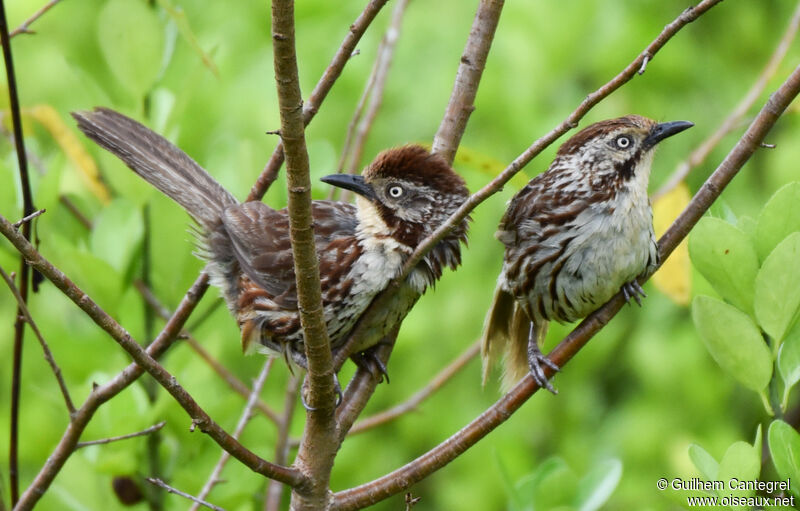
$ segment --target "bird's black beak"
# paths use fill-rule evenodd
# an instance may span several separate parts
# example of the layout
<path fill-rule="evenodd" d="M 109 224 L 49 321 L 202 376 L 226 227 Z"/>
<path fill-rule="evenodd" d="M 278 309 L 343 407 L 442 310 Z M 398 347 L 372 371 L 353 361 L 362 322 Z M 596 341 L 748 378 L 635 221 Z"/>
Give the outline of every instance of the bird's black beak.
<path fill-rule="evenodd" d="M 688 121 L 673 121 L 658 124 L 652 128 L 650 132 L 644 141 L 644 147 L 648 149 L 653 147 L 661 141 L 671 136 L 681 132 L 695 125 Z"/>
<path fill-rule="evenodd" d="M 334 174 L 332 175 L 321 177 L 321 181 L 331 185 L 352 191 L 372 201 L 378 200 L 371 185 L 365 182 L 363 177 L 359 175 L 343 174 Z"/>

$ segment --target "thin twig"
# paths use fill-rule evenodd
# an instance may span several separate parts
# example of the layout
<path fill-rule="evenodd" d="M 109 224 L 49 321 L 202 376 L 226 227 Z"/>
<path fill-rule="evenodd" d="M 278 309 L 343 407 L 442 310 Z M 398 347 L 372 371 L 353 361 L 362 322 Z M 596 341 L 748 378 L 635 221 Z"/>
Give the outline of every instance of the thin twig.
<path fill-rule="evenodd" d="M 384 411 L 358 421 L 349 432 L 349 435 L 355 435 L 389 422 L 417 409 L 420 404 L 438 390 L 459 372 L 473 359 L 480 353 L 480 342 L 477 341 L 437 374 L 429 383 L 404 402 Z"/>
<path fill-rule="evenodd" d="M 246 399 L 250 399 L 251 391 L 246 385 L 215 358 L 189 333 L 187 329 L 181 332 L 186 342 L 194 352 L 199 355 L 201 359 L 207 363 L 217 375 L 221 377 L 233 390 Z M 159 316 L 165 319 L 169 319 L 172 314 L 143 282 L 135 280 L 133 284 L 143 297 L 148 306 L 154 310 Z M 259 398 L 254 407 L 276 425 L 280 425 L 280 416 Z"/>
<path fill-rule="evenodd" d="M 254 383 L 246 404 L 235 429 L 232 436 L 238 440 L 245 427 L 253 415 L 253 409 L 258 399 L 264 384 L 275 359 L 270 356 L 265 362 L 259 374 Z M 218 462 L 198 495 L 198 499 L 205 499 L 209 494 L 215 485 L 219 483 L 222 470 L 230 458 L 230 453 L 223 451 Z M 196 511 L 199 503 L 195 502 L 190 509 Z M 275 463 L 282 464 L 280 461 Z"/>
<path fill-rule="evenodd" d="M 0 39 L 5 65 L 6 77 L 14 140 L 18 165 L 23 203 L 22 217 L 28 216 L 35 211 L 27 163 L 27 155 L 24 143 L 19 100 L 7 22 L 4 0 L 0 0 Z M 9 436 L 9 472 L 11 504 L 14 507 L 19 499 L 19 476 L 18 463 L 20 398 L 22 381 L 22 358 L 24 339 L 24 323 L 22 309 L 18 305 L 14 327 L 14 335 L 12 361 L 11 404 Z M 19 274 L 20 283 L 18 288 L 22 303 L 27 303 L 30 280 L 30 268 L 22 258 Z M 29 221 L 22 225 L 22 235 L 25 240 L 31 240 L 32 225 Z"/>
<path fill-rule="evenodd" d="M 160 385 L 166 389 L 188 414 L 196 426 L 250 469 L 267 477 L 274 477 L 294 486 L 304 483 L 304 476 L 296 469 L 278 466 L 262 459 L 233 438 L 210 417 L 168 371 L 132 338 L 130 334 L 85 293 L 39 253 L 35 248 L 16 231 L 7 219 L 0 214 L 0 231 L 16 248 L 31 266 L 37 269 L 60 290 L 86 313 L 93 321 L 105 331 L 129 354 L 136 364 L 153 376 Z"/>
<path fill-rule="evenodd" d="M 46 209 L 41 209 L 36 211 L 31 214 L 26 216 L 13 224 L 12 224 L 15 228 L 19 228 L 23 224 L 29 222 L 35 218 L 46 212 Z"/>
<path fill-rule="evenodd" d="M 94 445 L 100 445 L 142 436 L 148 435 L 160 430 L 166 425 L 166 421 L 162 421 L 141 431 L 123 435 L 90 441 L 78 442 L 76 445 L 76 449 Z"/>
<path fill-rule="evenodd" d="M 433 141 L 432 152 L 442 155 L 448 162 L 452 163 L 471 114 L 475 109 L 474 103 L 480 81 L 504 4 L 504 0 L 481 0 L 478 7 L 465 48 L 460 61 L 452 93 L 442 120 Z"/>
<path fill-rule="evenodd" d="M 352 174 L 360 169 L 364 149 L 367 138 L 382 103 L 387 79 L 401 30 L 403 18 L 410 0 L 399 0 L 392 12 L 391 20 L 379 47 L 371 80 L 373 84 L 369 89 L 369 102 L 364 116 L 359 123 L 352 146 L 349 169 Z M 340 200 L 346 202 L 350 200 L 351 194 L 350 190 L 341 190 L 340 195 Z"/>
<path fill-rule="evenodd" d="M 656 200 L 675 188 L 678 184 L 684 181 L 692 169 L 699 167 L 724 137 L 740 126 L 745 115 L 763 93 L 770 80 L 776 73 L 787 53 L 800 27 L 800 1 L 797 6 L 784 33 L 770 58 L 752 86 L 734 109 L 719 126 L 717 130 L 706 139 L 683 161 L 677 165 L 675 170 L 665 183 L 652 196 L 652 200 Z"/>
<path fill-rule="evenodd" d="M 50 0 L 50 1 L 33 14 L 31 17 L 26 20 L 16 29 L 12 31 L 9 35 L 10 39 L 19 34 L 30 34 L 35 33 L 29 29 L 29 26 L 54 6 L 62 0 Z"/>
<path fill-rule="evenodd" d="M 176 489 L 170 486 L 160 479 L 147 477 L 146 481 L 171 493 L 183 497 L 207 508 L 217 511 L 225 511 L 225 509 L 200 499 L 182 491 Z"/>
<path fill-rule="evenodd" d="M 282 465 L 288 465 L 289 452 L 291 445 L 289 435 L 293 418 L 295 414 L 297 402 L 297 395 L 301 381 L 298 377 L 291 376 L 287 382 L 284 400 L 284 409 L 276 443 L 274 461 Z M 272 480 L 268 484 L 264 507 L 265 511 L 279 511 L 284 487 L 282 483 Z"/>
<path fill-rule="evenodd" d="M 44 357 L 50 366 L 55 377 L 65 402 L 68 411 L 71 417 L 76 411 L 68 389 L 62 375 L 61 369 L 56 362 L 48 345 L 32 316 L 20 292 L 15 285 L 12 278 L 0 266 L 0 276 L 5 281 L 11 292 L 14 296 L 24 319 L 29 325 L 37 338 L 42 348 Z"/>
<path fill-rule="evenodd" d="M 336 494 L 333 507 L 334 511 L 342 511 L 360 509 L 403 491 L 448 463 L 483 438 L 510 417 L 539 388 L 530 376 L 526 376 L 510 391 L 472 422 L 445 441 L 410 463 L 374 481 Z M 769 131 L 791 102 L 800 92 L 800 67 L 799 65 L 769 100 L 737 143 L 659 241 L 660 261 L 664 261 L 719 196 L 727 185 L 757 149 Z M 584 320 L 550 353 L 549 359 L 562 369 L 588 341 L 613 318 L 626 302 L 621 292 Z M 656 268 L 639 280 L 641 284 L 658 269 Z M 545 374 L 550 377 L 552 372 L 548 367 Z"/>

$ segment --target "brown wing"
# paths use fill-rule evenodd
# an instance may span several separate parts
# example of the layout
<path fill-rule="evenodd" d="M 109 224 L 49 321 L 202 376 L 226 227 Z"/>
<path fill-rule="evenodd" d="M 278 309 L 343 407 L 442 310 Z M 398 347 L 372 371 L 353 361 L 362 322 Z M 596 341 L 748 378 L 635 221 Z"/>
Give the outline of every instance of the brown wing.
<path fill-rule="evenodd" d="M 290 239 L 288 214 L 286 209 L 277 211 L 260 202 L 254 201 L 231 207 L 225 210 L 222 220 L 223 226 L 231 241 L 234 256 L 245 274 L 267 292 L 278 306 L 291 310 L 297 309 L 297 295 Z M 340 243 L 344 239 L 356 241 L 354 236 L 357 223 L 356 208 L 350 204 L 328 201 L 313 201 L 312 206 L 312 215 L 314 219 L 315 239 L 318 254 L 323 259 L 328 246 L 334 242 Z"/>

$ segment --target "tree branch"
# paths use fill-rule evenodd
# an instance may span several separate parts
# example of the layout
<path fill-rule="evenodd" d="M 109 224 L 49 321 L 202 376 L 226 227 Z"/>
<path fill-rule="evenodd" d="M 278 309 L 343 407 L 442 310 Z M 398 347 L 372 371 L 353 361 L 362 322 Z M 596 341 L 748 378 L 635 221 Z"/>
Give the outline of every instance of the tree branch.
<path fill-rule="evenodd" d="M 290 377 L 286 385 L 286 391 L 284 397 L 284 409 L 275 446 L 275 462 L 284 465 L 288 464 L 290 444 L 289 435 L 293 418 L 297 403 L 297 395 L 300 382 L 299 378 L 294 377 Z M 268 484 L 264 507 L 265 511 L 279 511 L 284 485 L 272 479 Z"/>
<path fill-rule="evenodd" d="M 166 425 L 166 421 L 162 421 L 144 430 L 128 434 L 96 440 L 80 442 L 76 443 L 76 449 L 94 445 L 101 445 L 132 438 L 148 435 L 160 430 Z"/>
<path fill-rule="evenodd" d="M 304 345 L 307 362 L 308 402 L 310 409 L 307 416 L 305 432 L 297 459 L 301 471 L 307 475 L 309 484 L 304 489 L 296 489 L 292 496 L 292 508 L 296 510 L 324 509 L 329 495 L 328 484 L 336 453 L 334 416 L 335 400 L 334 374 L 331 350 L 323 310 L 318 260 L 316 252 L 311 205 L 311 188 L 308 157 L 305 141 L 302 99 L 299 84 L 295 45 L 294 16 L 294 0 L 272 0 L 272 31 L 275 73 L 281 122 L 281 136 L 287 165 L 288 209 L 293 261 L 295 270 L 299 313 L 304 335 Z"/>
<path fill-rule="evenodd" d="M 451 165 L 471 114 L 475 109 L 474 102 L 480 81 L 504 4 L 504 0 L 481 0 L 476 13 L 467 43 L 460 61 L 452 93 L 443 118 L 433 141 L 432 152 L 441 154 Z"/>
<path fill-rule="evenodd" d="M 16 248 L 30 265 L 38 270 L 79 307 L 99 326 L 109 334 L 131 357 L 138 365 L 154 377 L 175 399 L 192 419 L 193 424 L 199 428 L 250 469 L 267 477 L 273 477 L 293 486 L 301 484 L 305 478 L 297 470 L 275 465 L 262 459 L 247 449 L 226 432 L 197 404 L 189 393 L 179 385 L 176 379 L 168 372 L 144 349 L 131 337 L 129 333 L 104 311 L 85 293 L 39 253 L 36 249 L 15 230 L 9 221 L 0 214 L 0 231 Z"/>
<path fill-rule="evenodd" d="M 448 463 L 485 436 L 506 420 L 539 388 L 530 376 L 526 376 L 507 394 L 464 428 L 441 444 L 403 467 L 372 482 L 335 494 L 334 509 L 340 511 L 360 509 L 403 491 Z M 789 104 L 800 92 L 800 65 L 773 95 L 738 142 L 659 241 L 660 262 L 664 261 L 719 196 L 722 191 L 760 145 L 766 135 Z M 554 349 L 548 357 L 562 369 L 569 361 L 622 307 L 625 302 L 622 293 L 617 293 L 609 302 L 586 318 L 563 340 Z M 640 279 L 640 284 L 650 277 L 654 271 Z M 545 371 L 548 377 L 553 373 L 548 367 Z"/>

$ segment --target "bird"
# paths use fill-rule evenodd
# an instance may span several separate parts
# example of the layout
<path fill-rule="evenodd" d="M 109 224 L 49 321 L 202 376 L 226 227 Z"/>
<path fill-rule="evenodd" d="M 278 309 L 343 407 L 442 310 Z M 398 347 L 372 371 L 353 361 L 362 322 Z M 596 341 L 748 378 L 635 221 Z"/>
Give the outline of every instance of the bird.
<path fill-rule="evenodd" d="M 621 290 L 627 302 L 633 299 L 640 305 L 645 294 L 636 278 L 657 267 L 659 257 L 647 189 L 654 151 L 659 142 L 693 126 L 689 121 L 658 122 L 636 114 L 593 123 L 564 142 L 546 171 L 536 176 L 512 198 L 494 236 L 504 245 L 504 259 L 492 303 L 486 317 L 481 343 L 484 385 L 495 361 L 505 353 L 503 388 L 508 389 L 529 373 L 540 387 L 556 392 L 544 373 L 543 364 L 557 372 L 559 368 L 540 351 L 550 321 L 573 322 L 592 313 Z"/>
<path fill-rule="evenodd" d="M 89 138 L 119 158 L 138 175 L 183 207 L 197 224 L 197 256 L 206 262 L 211 284 L 218 287 L 241 332 L 242 349 L 246 354 L 255 351 L 285 358 L 291 370 L 293 365 L 307 369 L 298 305 L 287 209 L 276 210 L 259 201 L 240 202 L 190 157 L 172 143 L 135 120 L 108 108 L 98 107 L 93 110 L 72 112 L 79 129 Z M 343 346 L 356 322 L 375 296 L 397 277 L 417 245 L 437 228 L 465 201 L 469 194 L 465 182 L 443 158 L 418 145 L 407 145 L 380 152 L 361 175 L 335 174 L 321 178 L 324 183 L 356 192 L 356 204 L 324 200 L 311 201 L 316 251 L 318 255 L 324 317 L 332 350 Z M 422 259 L 403 282 L 406 294 L 421 295 L 440 278 L 445 267 L 455 269 L 461 262 L 461 244 L 467 241 L 468 219 L 461 222 Z M 393 323 L 404 316 L 407 310 L 386 310 L 384 321 Z M 395 307 L 410 307 L 415 300 L 400 299 L 390 303 Z M 364 352 L 370 345 L 355 346 L 356 352 Z"/>

